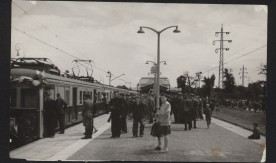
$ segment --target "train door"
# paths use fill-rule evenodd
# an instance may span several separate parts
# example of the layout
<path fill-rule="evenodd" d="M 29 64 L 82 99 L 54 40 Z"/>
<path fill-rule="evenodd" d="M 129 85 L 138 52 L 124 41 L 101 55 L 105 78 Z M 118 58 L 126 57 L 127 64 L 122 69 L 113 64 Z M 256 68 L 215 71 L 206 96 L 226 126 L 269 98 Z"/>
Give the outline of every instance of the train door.
<path fill-rule="evenodd" d="M 97 90 L 95 88 L 94 91 L 94 101 L 93 99 L 94 103 L 95 104 L 96 104 L 98 100 Z"/>
<path fill-rule="evenodd" d="M 74 87 L 73 90 L 73 101 L 72 99 L 73 104 L 72 102 L 73 112 L 75 119 L 76 121 L 78 119 L 78 115 L 77 100 L 77 88 Z"/>

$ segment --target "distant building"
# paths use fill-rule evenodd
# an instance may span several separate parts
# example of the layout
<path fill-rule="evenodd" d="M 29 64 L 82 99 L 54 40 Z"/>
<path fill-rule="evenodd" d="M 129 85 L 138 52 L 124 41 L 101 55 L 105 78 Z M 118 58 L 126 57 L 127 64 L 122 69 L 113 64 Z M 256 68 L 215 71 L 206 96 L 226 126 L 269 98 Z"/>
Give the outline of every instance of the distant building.
<path fill-rule="evenodd" d="M 143 93 L 148 93 L 153 91 L 154 83 L 154 77 L 142 77 L 139 82 L 139 90 Z M 166 77 L 160 77 L 159 84 L 160 82 L 160 92 L 164 92 L 170 90 L 170 83 L 168 78 Z"/>

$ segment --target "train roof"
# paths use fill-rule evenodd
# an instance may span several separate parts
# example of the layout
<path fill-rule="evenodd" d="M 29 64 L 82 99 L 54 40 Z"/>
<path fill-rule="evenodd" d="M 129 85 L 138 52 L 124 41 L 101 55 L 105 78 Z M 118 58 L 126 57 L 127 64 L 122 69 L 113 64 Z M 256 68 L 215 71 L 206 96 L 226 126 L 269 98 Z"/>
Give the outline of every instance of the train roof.
<path fill-rule="evenodd" d="M 119 88 L 118 88 L 100 83 L 89 80 L 86 79 L 88 78 L 82 77 L 84 78 L 80 77 L 79 78 L 65 75 L 62 76 L 55 73 L 52 73 L 48 71 L 44 71 L 43 69 L 36 68 L 32 66 L 30 67 L 28 63 L 27 62 L 27 67 L 24 63 L 18 66 L 14 66 L 19 63 L 15 61 L 17 60 L 13 60 L 13 65 L 11 68 L 11 81 L 19 81 L 17 82 L 27 79 L 25 80 L 38 81 L 34 83 L 36 83 L 43 80 L 47 83 L 50 84 L 58 84 L 56 83 L 72 85 L 73 84 L 77 86 L 87 86 L 91 87 L 91 86 L 95 87 L 99 89 L 110 90 L 128 93 L 136 93 L 138 92 Z M 47 60 L 44 58 L 37 59 L 29 58 L 25 58 L 27 59 L 22 62 L 30 61 L 31 65 L 32 64 L 37 61 L 40 63 L 40 60 Z M 20 80 L 15 80 L 18 79 Z"/>

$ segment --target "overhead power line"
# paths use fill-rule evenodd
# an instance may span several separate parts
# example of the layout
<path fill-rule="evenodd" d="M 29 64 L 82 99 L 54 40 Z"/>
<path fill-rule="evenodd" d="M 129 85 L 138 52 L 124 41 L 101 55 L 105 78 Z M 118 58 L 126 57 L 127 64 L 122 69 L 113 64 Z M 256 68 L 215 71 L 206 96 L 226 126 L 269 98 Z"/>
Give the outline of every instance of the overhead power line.
<path fill-rule="evenodd" d="M 259 50 L 267 46 L 267 44 L 264 45 L 252 51 L 246 53 L 238 57 L 228 61 L 224 63 L 224 65 L 234 61 L 240 58 L 253 53 L 254 52 Z M 204 73 L 206 73 L 219 67 L 220 66 L 215 66 L 217 67 L 214 67 L 210 69 L 203 72 Z"/>
<path fill-rule="evenodd" d="M 70 53 L 63 50 L 48 43 L 36 37 L 29 34 L 24 31 L 22 31 L 14 27 L 12 27 L 13 29 L 19 32 L 24 34 L 33 39 L 46 45 L 63 53 L 64 54 L 68 55 L 74 58 L 78 59 L 82 60 L 81 59 L 71 54 Z M 94 66 L 93 67 L 97 68 L 97 69 L 102 71 L 106 73 L 108 72 L 98 67 Z M 88 67 L 83 64 L 80 64 L 83 66 L 91 70 L 92 70 L 92 69 Z"/>
<path fill-rule="evenodd" d="M 77 49 L 72 46 L 72 45 L 60 38 L 60 36 L 41 23 L 36 19 L 35 19 L 38 24 L 40 25 L 50 33 L 54 35 L 54 36 L 65 44 L 69 46 L 69 47 L 73 49 L 80 54 L 85 57 L 87 57 L 84 54 Z M 12 3 L 14 4 L 26 14 L 31 16 L 31 14 L 19 5 L 17 3 L 13 2 Z M 77 59 L 81 59 L 77 57 L 72 55 L 73 54 L 68 54 L 70 53 L 63 51 L 65 50 L 58 49 L 64 52 L 62 53 L 66 53 L 72 57 L 76 58 Z M 107 73 L 107 71 L 94 65 L 92 66 L 95 67 L 97 69 Z M 47 43 L 39 39 L 35 38 L 32 36 L 28 34 L 30 38 L 31 36 L 32 38 L 37 40 L 38 42 L 39 40 L 44 43 Z M 56 47 L 52 47 L 54 46 L 47 44 L 53 48 L 57 49 Z M 89 67 L 83 65 L 84 67 L 89 68 Z M 20 32 L 22 32 L 21 30 Z M 85 64 L 87 64 L 86 62 Z"/>

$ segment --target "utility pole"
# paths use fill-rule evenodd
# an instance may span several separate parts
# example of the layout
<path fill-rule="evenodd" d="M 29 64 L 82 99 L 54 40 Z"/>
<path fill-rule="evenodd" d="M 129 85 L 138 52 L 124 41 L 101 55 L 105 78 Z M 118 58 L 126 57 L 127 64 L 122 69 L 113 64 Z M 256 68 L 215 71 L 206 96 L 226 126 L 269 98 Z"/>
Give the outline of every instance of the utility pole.
<path fill-rule="evenodd" d="M 244 71 L 248 69 L 244 67 L 244 64 L 243 67 L 239 70 L 242 72 L 238 72 L 240 73 L 238 74 L 242 76 L 240 77 L 242 80 L 242 85 L 244 88 L 244 78 L 246 78 L 245 74 L 246 72 L 246 74 L 249 73 Z"/>
<path fill-rule="evenodd" d="M 200 83 L 202 78 L 201 74 L 202 76 L 202 72 L 198 72 L 196 73 L 197 79 L 195 79 L 199 82 L 198 83 L 200 89 Z M 209 71 L 208 70 L 208 72 L 209 72 Z"/>
<path fill-rule="evenodd" d="M 107 72 L 108 76 L 107 76 L 109 79 L 109 87 L 111 84 L 111 75 L 112 75 L 110 71 Z"/>
<path fill-rule="evenodd" d="M 223 29 L 223 25 L 222 23 L 221 31 L 219 32 L 215 32 L 215 35 L 217 38 L 220 33 L 220 40 L 215 40 L 213 41 L 213 45 L 215 45 L 216 41 L 219 41 L 220 43 L 220 48 L 216 48 L 215 51 L 216 53 L 220 52 L 219 61 L 219 73 L 218 84 L 218 88 L 222 88 L 222 85 L 224 77 L 223 78 L 224 74 L 224 50 L 229 51 L 229 48 L 224 48 L 224 44 L 223 46 L 224 41 L 226 41 L 230 43 L 233 41 L 231 40 L 224 40 L 223 38 L 223 34 L 230 34 L 230 32 L 224 32 Z"/>

